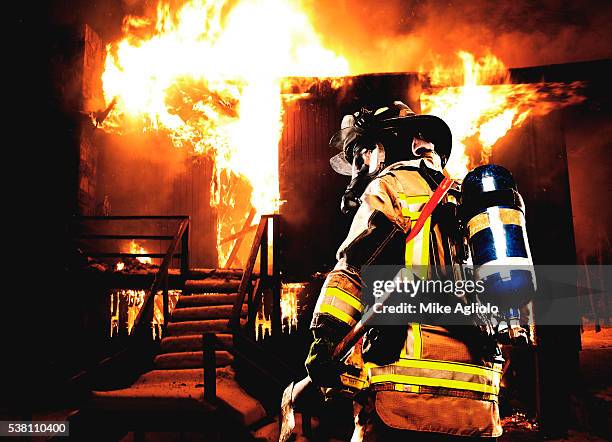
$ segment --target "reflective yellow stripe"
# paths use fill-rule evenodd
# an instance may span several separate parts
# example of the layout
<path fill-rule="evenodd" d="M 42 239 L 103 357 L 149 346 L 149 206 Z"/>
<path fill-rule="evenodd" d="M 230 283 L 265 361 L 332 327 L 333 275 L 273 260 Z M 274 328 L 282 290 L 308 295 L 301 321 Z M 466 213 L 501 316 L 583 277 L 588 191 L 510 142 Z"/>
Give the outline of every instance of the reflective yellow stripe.
<path fill-rule="evenodd" d="M 413 358 L 420 359 L 422 354 L 422 341 L 420 324 L 416 323 L 412 323 L 411 326 L 413 338 Z M 415 385 L 410 386 L 410 391 L 415 393 L 419 393 L 419 386 Z M 397 362 L 407 361 L 405 359 L 401 359 Z"/>
<path fill-rule="evenodd" d="M 412 327 L 414 347 L 413 350 L 413 359 L 420 359 L 422 352 L 422 346 L 421 331 L 420 324 L 416 323 L 412 323 L 411 326 Z"/>
<path fill-rule="evenodd" d="M 319 313 L 327 313 L 347 324 L 351 327 L 358 321 L 352 318 L 352 317 L 336 307 L 328 304 L 321 304 L 318 309 Z"/>
<path fill-rule="evenodd" d="M 404 366 L 403 367 L 440 370 L 476 375 L 489 378 L 492 383 L 499 382 L 501 372 L 494 369 L 469 364 L 465 364 L 443 361 L 416 359 L 401 359 L 392 365 Z"/>
<path fill-rule="evenodd" d="M 429 195 L 406 196 L 404 193 L 398 193 L 399 198 L 403 216 L 408 217 L 414 220 L 418 219 L 420 213 L 419 208 L 429 200 Z"/>
<path fill-rule="evenodd" d="M 418 218 L 420 214 L 420 212 L 416 211 L 412 211 L 408 208 L 407 207 L 403 207 L 402 210 L 402 215 L 405 217 L 407 217 L 414 221 L 416 221 Z"/>
<path fill-rule="evenodd" d="M 429 200 L 430 196 L 428 195 L 424 195 L 408 196 L 402 193 L 399 193 L 398 195 L 400 199 L 404 201 L 408 204 L 423 204 L 427 202 Z"/>
<path fill-rule="evenodd" d="M 414 241 L 413 239 L 412 241 L 410 241 L 406 244 L 405 253 L 405 265 L 408 270 L 411 270 L 412 266 L 413 257 Z M 410 272 L 410 275 L 412 275 L 412 272 Z"/>
<path fill-rule="evenodd" d="M 360 300 L 348 293 L 336 287 L 327 287 L 324 294 L 326 296 L 331 296 L 336 297 L 347 303 L 360 312 L 363 312 L 364 307 Z"/>
<path fill-rule="evenodd" d="M 420 266 L 429 266 L 429 238 L 431 222 L 431 217 L 428 217 L 421 230 L 420 234 L 422 234 L 422 252 Z M 428 275 L 423 275 L 424 278 Z"/>
<path fill-rule="evenodd" d="M 377 383 L 390 382 L 398 384 L 418 385 L 436 387 L 440 387 L 467 390 L 497 395 L 499 391 L 499 387 L 464 381 L 452 380 L 436 378 L 430 378 L 415 376 L 410 376 L 393 374 L 371 376 L 371 384 Z"/>

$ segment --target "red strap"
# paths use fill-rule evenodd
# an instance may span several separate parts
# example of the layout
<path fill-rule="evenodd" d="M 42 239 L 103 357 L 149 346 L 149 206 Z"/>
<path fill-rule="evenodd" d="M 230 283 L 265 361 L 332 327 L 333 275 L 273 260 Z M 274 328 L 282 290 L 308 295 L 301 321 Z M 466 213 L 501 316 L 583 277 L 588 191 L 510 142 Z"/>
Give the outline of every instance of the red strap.
<path fill-rule="evenodd" d="M 435 209 L 441 200 L 446 194 L 454 181 L 450 177 L 445 177 L 434 192 L 423 208 L 419 217 L 414 226 L 409 233 L 406 239 L 406 243 L 407 243 L 417 236 L 420 231 L 429 217 Z"/>

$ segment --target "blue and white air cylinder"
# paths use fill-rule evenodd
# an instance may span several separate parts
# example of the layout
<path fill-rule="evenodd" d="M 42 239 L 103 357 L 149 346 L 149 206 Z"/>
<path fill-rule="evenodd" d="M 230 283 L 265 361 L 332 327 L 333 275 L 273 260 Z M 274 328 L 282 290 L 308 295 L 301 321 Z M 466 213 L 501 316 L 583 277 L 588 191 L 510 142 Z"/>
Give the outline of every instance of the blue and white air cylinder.
<path fill-rule="evenodd" d="M 468 243 L 476 280 L 483 280 L 485 289 L 480 298 L 498 306 L 509 323 L 519 319 L 519 308 L 531 300 L 536 288 L 536 281 L 526 228 L 524 203 L 511 173 L 506 169 L 497 165 L 484 165 L 476 168 L 467 174 L 462 183 L 462 195 L 460 212 Z"/>

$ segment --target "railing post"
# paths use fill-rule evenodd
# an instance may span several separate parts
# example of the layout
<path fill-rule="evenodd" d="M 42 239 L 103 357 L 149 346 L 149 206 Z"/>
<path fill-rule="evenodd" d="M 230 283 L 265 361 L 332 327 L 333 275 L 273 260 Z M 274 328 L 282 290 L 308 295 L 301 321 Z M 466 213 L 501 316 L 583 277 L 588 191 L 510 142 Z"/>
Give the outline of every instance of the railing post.
<path fill-rule="evenodd" d="M 216 344 L 216 334 L 211 332 L 205 332 L 202 336 L 203 361 L 204 399 L 209 402 L 214 403 L 217 397 L 216 392 L 216 358 L 215 354 Z"/>
<path fill-rule="evenodd" d="M 188 277 L 189 267 L 189 244 L 190 222 L 190 217 L 187 220 L 187 226 L 183 234 L 181 244 L 181 276 L 186 279 Z"/>
<path fill-rule="evenodd" d="M 162 296 L 163 302 L 163 326 L 165 331 L 168 322 L 170 313 L 169 308 L 168 277 L 169 279 L 167 268 L 164 277 L 164 288 Z"/>
<path fill-rule="evenodd" d="M 281 298 L 280 275 L 278 254 L 279 246 L 279 220 L 278 215 L 272 215 L 271 219 L 272 223 L 272 269 L 270 281 L 270 285 L 272 293 L 271 332 L 275 339 L 279 339 L 282 332 L 281 313 Z"/>
<path fill-rule="evenodd" d="M 262 216 L 265 220 L 265 226 L 260 245 L 260 278 L 261 282 L 267 282 L 268 272 L 268 233 L 269 227 L 268 222 L 269 218 L 266 216 Z"/>

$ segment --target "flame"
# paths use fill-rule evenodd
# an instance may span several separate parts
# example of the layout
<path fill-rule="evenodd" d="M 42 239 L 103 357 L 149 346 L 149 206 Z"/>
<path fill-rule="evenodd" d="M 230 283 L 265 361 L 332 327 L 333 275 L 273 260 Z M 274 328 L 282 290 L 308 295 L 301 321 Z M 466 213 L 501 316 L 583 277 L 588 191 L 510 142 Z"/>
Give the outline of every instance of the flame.
<path fill-rule="evenodd" d="M 129 336 L 133 330 L 135 319 L 143 304 L 145 295 L 145 291 L 141 290 L 121 289 L 110 293 L 110 338 L 119 333 L 122 304 L 125 303 L 125 312 L 126 316 L 124 325 Z M 161 339 L 162 335 L 162 328 L 164 320 L 163 313 L 163 294 L 160 290 L 154 297 L 154 308 L 153 317 L 151 323 L 152 339 Z M 175 307 L 182 292 L 179 290 L 168 290 L 169 312 L 171 314 Z"/>
<path fill-rule="evenodd" d="M 165 132 L 175 146 L 188 148 L 194 153 L 214 157 L 215 171 L 211 202 L 214 207 L 231 209 L 241 204 L 241 196 L 231 191 L 232 178 L 245 178 L 252 188 L 249 202 L 257 211 L 258 215 L 277 212 L 279 204 L 278 173 L 278 145 L 282 129 L 281 80 L 287 76 L 340 76 L 350 72 L 347 60 L 325 48 L 298 0 L 189 0 L 174 12 L 167 3 L 159 1 L 155 18 L 127 16 L 124 20 L 123 39 L 107 46 L 107 56 L 102 81 L 107 104 L 117 97 L 116 108 L 104 122 L 104 129 L 119 133 L 134 130 Z M 219 262 L 224 262 L 229 254 L 228 246 L 221 248 L 223 213 L 220 209 L 218 225 Z M 249 209 L 244 206 L 245 217 Z"/>
<path fill-rule="evenodd" d="M 132 240 L 129 245 L 129 253 L 134 254 L 145 254 L 147 253 L 146 249 L 145 249 L 134 240 Z M 147 264 L 152 264 L 152 259 L 149 257 L 138 257 L 136 258 L 140 263 Z"/>
<path fill-rule="evenodd" d="M 280 303 L 281 311 L 281 321 L 282 331 L 290 334 L 292 330 L 297 329 L 298 319 L 298 295 L 305 287 L 305 283 L 281 283 Z M 265 313 L 265 308 L 262 302 L 259 310 L 256 315 L 255 320 L 255 325 L 256 339 L 263 338 L 272 334 L 272 322 L 270 316 Z"/>
<path fill-rule="evenodd" d="M 290 334 L 292 329 L 297 328 L 298 318 L 298 294 L 305 288 L 305 284 L 301 283 L 283 283 L 281 289 L 281 320 L 283 331 L 287 330 Z"/>
<path fill-rule="evenodd" d="M 431 90 L 422 93 L 420 98 L 423 113 L 439 116 L 449 125 L 453 134 L 453 149 L 446 169 L 452 178 L 462 179 L 469 170 L 478 165 L 488 163 L 495 143 L 507 134 L 510 129 L 521 126 L 530 115 L 543 115 L 551 111 L 568 105 L 580 103 L 585 99 L 579 92 L 581 84 L 577 82 L 568 85 L 552 83 L 544 84 L 509 84 L 510 78 L 508 70 L 500 59 L 491 54 L 476 60 L 473 54 L 461 51 L 457 53 L 461 63 L 460 68 L 448 68 L 438 65 L 430 73 Z M 464 82 L 457 86 L 459 78 Z"/>
<path fill-rule="evenodd" d="M 116 263 L 116 268 L 115 266 L 116 271 L 120 271 L 124 270 L 125 266 L 125 263 L 121 261 L 120 261 Z"/>
<path fill-rule="evenodd" d="M 263 305 L 260 310 L 257 312 L 255 320 L 255 326 L 256 340 L 263 339 L 267 336 L 271 336 L 272 332 L 272 323 L 270 317 L 263 312 Z"/>

